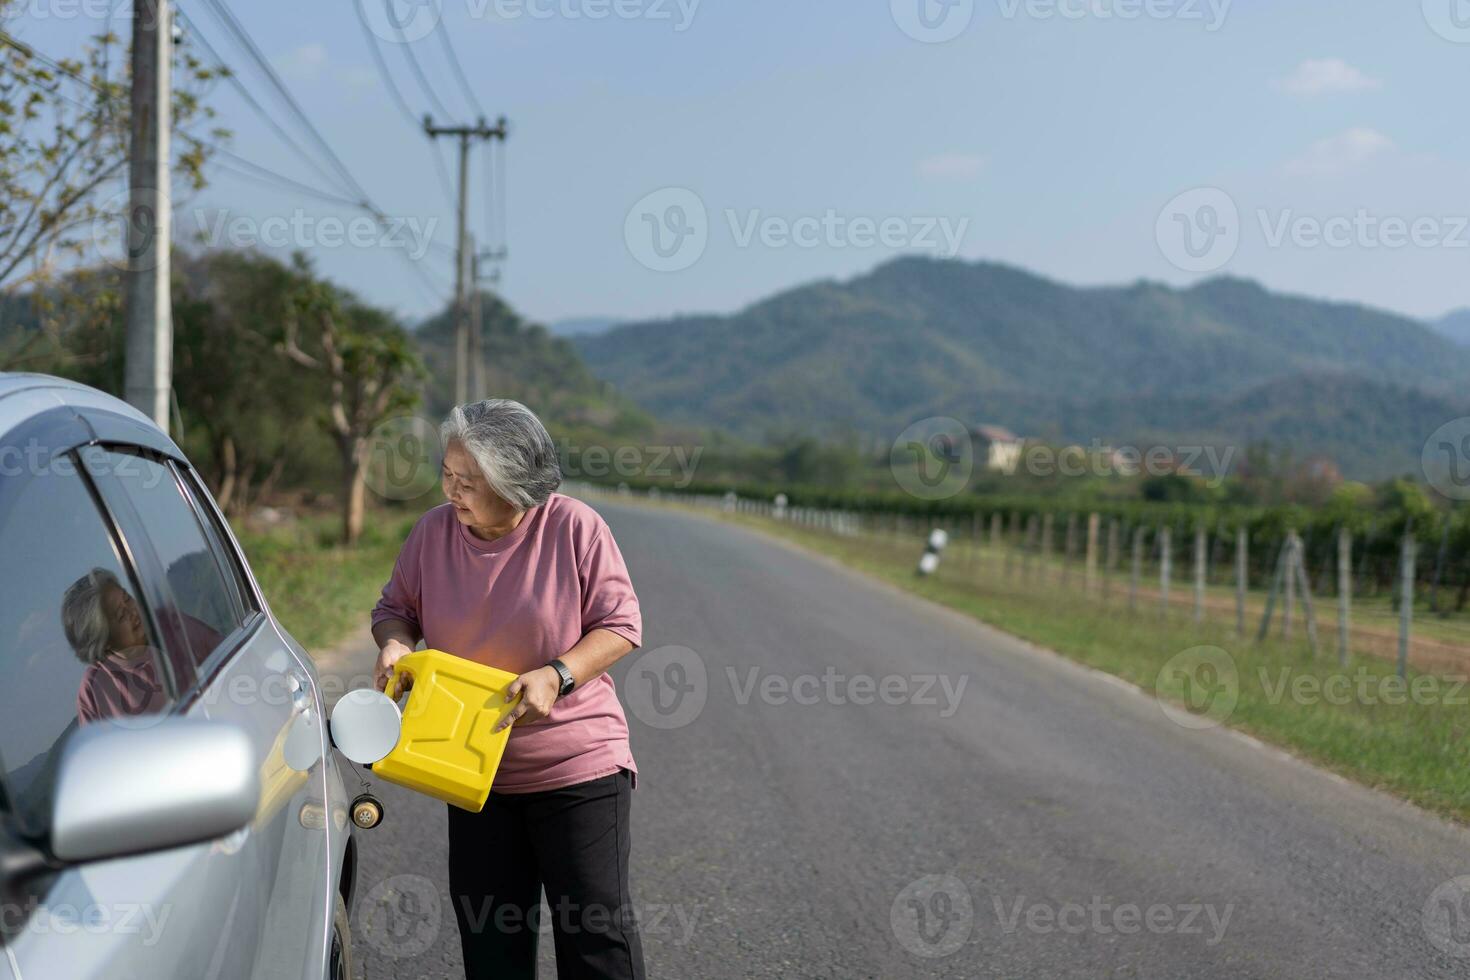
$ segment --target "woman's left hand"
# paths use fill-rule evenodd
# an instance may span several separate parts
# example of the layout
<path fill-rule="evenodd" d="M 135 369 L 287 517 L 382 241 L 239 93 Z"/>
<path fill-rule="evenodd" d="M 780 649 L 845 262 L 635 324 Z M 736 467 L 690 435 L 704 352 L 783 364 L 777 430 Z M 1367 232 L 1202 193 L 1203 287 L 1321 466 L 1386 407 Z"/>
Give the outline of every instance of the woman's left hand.
<path fill-rule="evenodd" d="M 560 690 L 560 675 L 552 666 L 545 666 L 520 675 L 507 691 L 506 700 L 511 701 L 520 693 L 521 701 L 495 728 L 497 732 L 522 720 L 533 722 L 548 716 Z"/>

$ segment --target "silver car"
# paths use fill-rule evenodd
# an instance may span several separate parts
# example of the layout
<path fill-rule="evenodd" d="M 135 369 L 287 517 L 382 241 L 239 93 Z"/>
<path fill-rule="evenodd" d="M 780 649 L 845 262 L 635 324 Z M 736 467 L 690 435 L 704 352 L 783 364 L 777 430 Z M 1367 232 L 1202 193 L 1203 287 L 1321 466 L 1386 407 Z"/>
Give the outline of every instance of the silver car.
<path fill-rule="evenodd" d="M 146 417 L 118 399 L 84 386 L 44 375 L 0 373 L 0 858 L 0 980 L 334 978 L 350 977 L 349 910 L 356 862 L 348 799 L 323 721 L 323 698 L 313 661 L 274 618 L 217 504 L 178 447 Z"/>

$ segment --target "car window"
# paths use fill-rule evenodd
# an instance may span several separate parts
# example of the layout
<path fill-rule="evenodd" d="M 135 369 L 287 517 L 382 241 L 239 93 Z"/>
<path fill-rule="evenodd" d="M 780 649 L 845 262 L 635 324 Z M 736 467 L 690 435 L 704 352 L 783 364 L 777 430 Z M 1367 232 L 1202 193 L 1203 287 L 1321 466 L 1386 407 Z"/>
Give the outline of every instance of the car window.
<path fill-rule="evenodd" d="M 195 474 L 185 468 L 176 467 L 186 494 L 190 497 L 203 522 L 210 544 L 224 573 L 228 585 L 237 602 L 239 612 L 246 614 L 256 610 L 256 604 L 249 587 L 247 578 L 238 555 L 226 531 L 222 528 L 205 490 Z"/>
<path fill-rule="evenodd" d="M 6 801 L 21 833 L 34 836 L 45 832 L 57 763 L 66 739 L 77 727 L 106 719 L 129 724 L 164 713 L 172 702 L 152 626 L 114 539 L 82 475 L 60 457 L 41 472 L 5 479 L 0 496 L 0 554 L 7 556 L 0 571 L 0 741 Z"/>
<path fill-rule="evenodd" d="M 136 511 L 143 530 L 164 571 L 173 602 L 183 622 L 182 640 L 165 639 L 165 643 L 184 642 L 188 647 L 187 654 L 195 665 L 203 664 L 225 639 L 243 623 L 237 595 L 227 582 L 197 516 L 170 467 L 149 457 L 110 450 L 106 455 L 106 466 Z"/>

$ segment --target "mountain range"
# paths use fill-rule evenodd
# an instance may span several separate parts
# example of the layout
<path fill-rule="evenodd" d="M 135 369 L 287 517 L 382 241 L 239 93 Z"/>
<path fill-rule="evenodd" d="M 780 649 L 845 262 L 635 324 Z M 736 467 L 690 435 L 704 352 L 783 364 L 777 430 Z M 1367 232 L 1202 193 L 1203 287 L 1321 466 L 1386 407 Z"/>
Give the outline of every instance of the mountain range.
<path fill-rule="evenodd" d="M 1462 309 L 1453 312 L 1433 322 L 1432 327 L 1442 335 L 1462 345 L 1470 345 L 1470 309 Z"/>
<path fill-rule="evenodd" d="M 795 431 L 884 442 L 918 418 L 947 414 L 972 424 L 997 422 L 1023 435 L 1084 443 L 1240 446 L 1263 441 L 1333 458 L 1350 475 L 1375 479 L 1416 469 L 1422 442 L 1441 422 L 1470 412 L 1470 350 L 1415 319 L 1365 307 L 1271 292 L 1249 280 L 1217 277 L 1183 289 L 1145 281 L 1123 286 L 1074 287 L 1000 263 L 899 258 L 848 281 L 821 281 L 789 290 L 730 315 L 692 316 L 618 325 L 604 332 L 572 338 L 590 369 L 664 422 L 718 428 L 752 440 Z"/>

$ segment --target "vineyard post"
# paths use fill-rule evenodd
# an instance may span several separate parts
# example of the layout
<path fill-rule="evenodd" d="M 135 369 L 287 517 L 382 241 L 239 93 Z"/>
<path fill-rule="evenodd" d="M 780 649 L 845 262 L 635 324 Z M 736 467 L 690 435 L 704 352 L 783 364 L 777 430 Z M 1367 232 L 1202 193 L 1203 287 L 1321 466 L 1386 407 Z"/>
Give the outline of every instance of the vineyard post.
<path fill-rule="evenodd" d="M 1237 529 L 1235 562 L 1236 568 L 1236 633 L 1242 639 L 1245 635 L 1245 626 L 1248 565 L 1248 529 L 1243 525 Z"/>
<path fill-rule="evenodd" d="M 1088 515 L 1086 543 L 1086 592 L 1090 596 L 1095 594 L 1097 585 L 1099 533 L 1100 525 L 1100 515 L 1094 512 Z"/>
<path fill-rule="evenodd" d="M 1206 577 L 1206 564 L 1207 530 L 1201 521 L 1196 527 L 1194 542 L 1194 620 L 1197 625 L 1203 622 L 1204 608 Z"/>
<path fill-rule="evenodd" d="M 1172 528 L 1165 524 L 1159 531 L 1160 571 L 1160 590 L 1161 612 L 1166 617 L 1169 609 L 1171 576 L 1172 569 L 1171 565 L 1172 555 L 1171 540 Z"/>
<path fill-rule="evenodd" d="M 1120 534 L 1120 520 L 1114 516 L 1109 523 L 1107 553 L 1107 557 L 1103 575 L 1103 597 L 1105 602 L 1109 599 L 1112 590 L 1113 578 L 1119 560 Z"/>
<path fill-rule="evenodd" d="M 1397 669 L 1398 676 L 1402 679 L 1406 675 L 1408 652 L 1412 626 L 1416 553 L 1417 549 L 1411 523 L 1405 529 L 1401 552 L 1400 573 L 1401 598 L 1400 603 L 1400 622 Z"/>
<path fill-rule="evenodd" d="M 1131 612 L 1136 610 L 1141 574 L 1141 570 L 1143 555 L 1143 538 L 1144 528 L 1141 524 L 1134 527 L 1132 541 L 1131 569 L 1128 607 Z"/>
<path fill-rule="evenodd" d="M 1350 634 L 1352 575 L 1352 531 L 1345 525 L 1339 529 L 1337 544 L 1338 610 L 1338 657 L 1340 666 L 1346 666 L 1350 656 Z"/>

